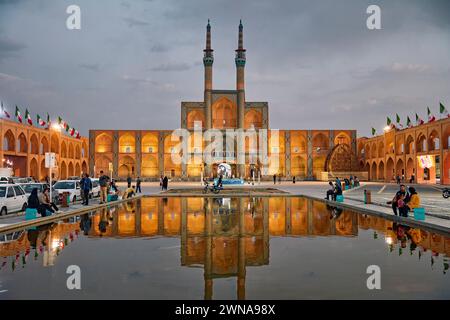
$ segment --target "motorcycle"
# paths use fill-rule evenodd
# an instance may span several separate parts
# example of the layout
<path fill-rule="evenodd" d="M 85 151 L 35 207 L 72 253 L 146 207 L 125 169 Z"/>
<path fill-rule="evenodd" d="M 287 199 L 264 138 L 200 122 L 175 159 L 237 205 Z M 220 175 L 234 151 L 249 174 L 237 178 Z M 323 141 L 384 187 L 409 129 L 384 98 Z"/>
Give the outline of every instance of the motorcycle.
<path fill-rule="evenodd" d="M 210 187 L 209 183 L 206 181 L 204 182 L 205 186 L 203 190 L 204 195 L 210 191 L 215 194 L 218 194 L 223 188 L 222 186 L 218 186 L 213 183 Z"/>
<path fill-rule="evenodd" d="M 443 197 L 446 199 L 450 197 L 450 189 L 448 188 L 444 188 L 442 192 Z"/>

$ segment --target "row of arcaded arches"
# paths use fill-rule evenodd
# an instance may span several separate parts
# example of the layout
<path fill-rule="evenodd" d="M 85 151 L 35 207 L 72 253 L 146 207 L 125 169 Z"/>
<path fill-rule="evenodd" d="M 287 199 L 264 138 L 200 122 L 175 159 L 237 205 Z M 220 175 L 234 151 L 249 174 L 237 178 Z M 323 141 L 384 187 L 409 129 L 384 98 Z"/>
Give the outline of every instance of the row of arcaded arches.
<path fill-rule="evenodd" d="M 113 153 L 113 142 L 114 140 L 112 134 L 104 132 L 95 137 L 95 153 Z M 120 135 L 118 146 L 120 153 L 136 153 L 136 138 L 134 134 L 130 132 L 127 132 Z M 158 132 L 154 133 L 146 133 L 142 135 L 141 142 L 141 149 L 142 153 L 158 153 Z M 291 153 L 303 153 L 307 151 L 307 141 L 305 135 L 300 131 L 291 131 Z M 328 136 L 321 132 L 313 133 L 312 142 L 313 151 L 329 150 L 330 146 L 330 140 Z M 334 145 L 343 144 L 351 145 L 351 140 L 347 133 L 341 132 L 334 139 Z M 171 153 L 172 148 L 176 147 L 179 143 L 179 141 L 171 141 L 171 135 L 167 135 L 164 140 L 164 153 Z M 193 133 L 190 137 L 188 144 L 192 149 L 195 147 L 204 147 L 202 140 L 200 145 L 195 145 L 196 140 Z M 246 148 L 248 151 L 250 143 L 248 138 L 246 138 Z M 284 145 L 284 139 L 279 141 L 279 143 Z M 281 139 L 283 138 L 283 135 L 279 135 Z"/>
<path fill-rule="evenodd" d="M 29 142 L 23 132 L 18 135 L 17 140 L 11 129 L 8 129 L 3 136 L 3 151 L 11 152 L 26 153 L 37 155 L 43 155 L 47 152 L 54 152 L 60 155 L 61 158 L 79 159 L 87 157 L 87 147 L 85 143 L 78 143 L 62 140 L 60 144 L 60 139 L 56 134 L 52 134 L 49 141 L 47 136 L 42 136 L 39 142 L 38 135 L 35 133 L 31 133 Z"/>
<path fill-rule="evenodd" d="M 88 172 L 88 166 L 86 161 L 83 161 L 80 165 L 79 161 L 67 161 L 63 160 L 59 163 L 58 170 L 59 171 L 58 178 L 61 179 L 65 179 L 71 176 L 81 176 L 81 172 Z M 37 158 L 33 157 L 30 161 L 29 172 L 29 176 L 37 178 L 40 180 L 44 180 L 48 174 L 48 170 L 45 166 L 45 159 L 43 159 L 39 162 Z"/>
<path fill-rule="evenodd" d="M 368 172 L 368 176 L 369 180 L 376 181 L 376 180 L 383 181 L 389 181 L 394 180 L 397 175 L 406 177 L 404 179 L 408 179 L 415 173 L 414 162 L 413 158 L 408 158 L 405 163 L 403 159 L 397 159 L 397 162 L 395 163 L 393 158 L 389 157 L 386 162 L 386 164 L 384 160 L 376 161 L 368 161 L 365 163 L 364 170 Z"/>
<path fill-rule="evenodd" d="M 450 126 L 447 126 L 442 135 L 443 140 L 436 129 L 432 130 L 427 137 L 423 132 L 419 133 L 416 140 L 412 134 L 406 135 L 406 139 L 403 137 L 396 139 L 395 143 L 390 143 L 385 150 L 384 141 L 361 141 L 358 146 L 358 154 L 365 157 L 365 159 L 384 158 L 385 154 L 390 154 L 403 155 L 440 150 L 440 148 L 449 149 L 450 143 Z"/>

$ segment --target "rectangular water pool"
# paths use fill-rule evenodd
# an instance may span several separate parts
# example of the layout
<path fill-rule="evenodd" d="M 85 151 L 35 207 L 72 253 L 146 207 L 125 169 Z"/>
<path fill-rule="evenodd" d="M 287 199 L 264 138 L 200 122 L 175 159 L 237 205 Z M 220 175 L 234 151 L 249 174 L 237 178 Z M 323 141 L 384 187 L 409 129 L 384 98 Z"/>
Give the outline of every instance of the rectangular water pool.
<path fill-rule="evenodd" d="M 147 197 L 121 205 L 61 221 L 57 223 L 2 236 L 0 244 L 0 299 L 263 299 L 450 299 L 450 278 L 449 271 L 450 239 L 444 235 L 393 223 L 385 219 L 330 207 L 323 203 L 300 197 L 224 198 L 157 198 Z M 81 290 L 69 290 L 67 285 L 69 266 L 79 266 Z M 374 265 L 379 267 L 381 289 L 369 290 L 367 268 Z"/>

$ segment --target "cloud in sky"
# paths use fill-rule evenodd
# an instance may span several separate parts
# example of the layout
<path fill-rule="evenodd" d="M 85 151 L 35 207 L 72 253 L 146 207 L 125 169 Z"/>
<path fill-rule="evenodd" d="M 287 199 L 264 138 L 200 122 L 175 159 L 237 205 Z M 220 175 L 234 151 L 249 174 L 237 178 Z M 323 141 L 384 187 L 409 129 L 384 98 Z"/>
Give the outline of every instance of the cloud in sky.
<path fill-rule="evenodd" d="M 67 1 L 0 0 L 0 98 L 11 108 L 16 104 L 28 107 L 30 112 L 64 117 L 84 134 L 91 128 L 146 129 L 169 129 L 179 127 L 180 101 L 203 101 L 203 72 L 202 57 L 205 44 L 205 24 L 210 17 L 212 25 L 212 42 L 215 57 L 213 82 L 216 89 L 235 89 L 234 51 L 237 46 L 237 25 L 242 17 L 244 25 L 244 43 L 247 50 L 246 81 L 246 97 L 248 101 L 269 101 L 270 127 L 275 128 L 354 128 L 362 135 L 368 135 L 371 127 L 382 128 L 388 115 L 400 114 L 403 118 L 415 111 L 424 114 L 427 105 L 437 110 L 439 100 L 450 106 L 450 32 L 450 1 L 440 0 L 423 1 L 419 0 L 378 1 L 382 14 L 382 30 L 369 31 L 366 27 L 366 8 L 374 1 L 364 0 L 320 0 L 316 1 L 296 0 L 277 1 L 271 0 L 230 1 L 226 0 L 168 0 L 137 1 L 114 0 L 106 2 L 83 0 L 77 1 L 82 13 L 82 30 L 68 31 L 65 26 Z"/>

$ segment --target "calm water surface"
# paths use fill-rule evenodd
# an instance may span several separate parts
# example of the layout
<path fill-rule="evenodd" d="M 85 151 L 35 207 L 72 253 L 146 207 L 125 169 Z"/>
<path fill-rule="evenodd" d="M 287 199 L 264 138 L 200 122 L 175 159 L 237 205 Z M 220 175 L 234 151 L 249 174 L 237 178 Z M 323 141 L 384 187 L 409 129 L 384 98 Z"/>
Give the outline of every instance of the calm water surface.
<path fill-rule="evenodd" d="M 30 230 L 0 237 L 0 299 L 71 299 L 75 298 L 94 299 L 308 299 L 321 298 L 342 299 L 346 298 L 367 299 L 397 298 L 450 299 L 450 277 L 449 273 L 450 239 L 438 234 L 397 224 L 381 218 L 331 208 L 322 203 L 300 198 L 272 197 L 268 198 L 167 198 L 144 198 L 127 204 Z M 381 269 L 381 290 L 368 290 L 366 284 L 368 276 L 366 272 L 368 265 L 378 265 Z M 66 284 L 69 275 L 65 272 L 71 264 L 81 268 L 81 290 L 68 290 Z"/>

